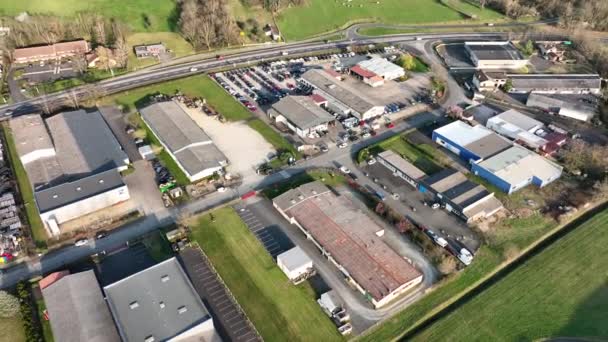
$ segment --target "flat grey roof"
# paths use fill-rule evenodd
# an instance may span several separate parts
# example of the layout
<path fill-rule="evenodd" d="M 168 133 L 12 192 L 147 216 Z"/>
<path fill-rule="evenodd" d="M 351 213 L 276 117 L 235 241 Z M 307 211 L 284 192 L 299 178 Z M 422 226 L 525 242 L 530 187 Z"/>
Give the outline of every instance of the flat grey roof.
<path fill-rule="evenodd" d="M 471 181 L 463 174 L 453 169 L 443 169 L 443 170 L 425 179 L 424 182 L 434 189 L 436 191 L 447 197 L 462 210 L 490 195 L 490 194 L 485 187 Z"/>
<path fill-rule="evenodd" d="M 565 89 L 601 89 L 601 77 L 597 74 L 510 74 L 506 76 L 511 79 L 513 88 L 521 90 L 528 90 Z"/>
<path fill-rule="evenodd" d="M 278 255 L 276 260 L 281 262 L 287 269 L 292 270 L 298 268 L 313 262 L 310 258 L 299 246 L 296 246 L 291 249 Z"/>
<path fill-rule="evenodd" d="M 479 60 L 522 60 L 524 59 L 520 52 L 509 42 L 505 42 L 500 44 L 487 43 L 483 42 L 466 42 L 465 45 Z"/>
<path fill-rule="evenodd" d="M 562 108 L 573 110 L 586 114 L 590 117 L 594 116 L 596 112 L 596 106 L 579 101 L 575 98 L 570 98 L 566 95 L 553 95 L 553 96 L 535 93 L 531 93 L 528 98 L 525 106 L 541 108 L 547 110 L 558 110 Z"/>
<path fill-rule="evenodd" d="M 510 109 L 496 116 L 497 117 L 526 131 L 531 132 L 535 128 L 540 128 L 545 125 L 541 122 L 528 116 L 521 113 L 513 109 Z"/>
<path fill-rule="evenodd" d="M 108 302 L 123 341 L 128 342 L 141 342 L 152 336 L 155 341 L 165 341 L 211 318 L 207 310 L 176 258 L 174 257 L 105 287 L 104 288 Z"/>
<path fill-rule="evenodd" d="M 22 162 L 29 180 L 34 189 L 45 186 L 50 183 L 56 183 L 65 175 L 55 155 L 33 159 L 26 163 L 24 159 L 29 158 L 28 154 L 32 153 L 31 156 L 40 151 L 47 151 L 55 154 L 53 142 L 45 124 L 41 116 L 37 114 L 20 116 L 10 120 L 10 125 L 11 131 L 17 152 Z"/>
<path fill-rule="evenodd" d="M 203 130 L 178 104 L 173 101 L 166 101 L 151 104 L 139 110 L 144 120 L 152 131 L 168 150 L 178 161 L 188 174 L 192 176 L 208 169 L 223 166 L 227 160 L 224 154 L 217 148 L 209 137 Z"/>
<path fill-rule="evenodd" d="M 327 190 L 301 200 L 284 211 L 286 215 L 294 218 L 339 264 L 343 266 L 354 280 L 373 298 L 377 301 L 381 300 L 392 293 L 400 287 L 423 276 L 420 272 L 392 249 L 381 239 L 375 234 L 383 229 L 359 207 L 352 201 L 344 195 L 337 195 L 329 190 L 325 185 L 317 181 L 313 187 L 323 187 Z M 291 190 L 284 194 L 287 198 L 304 196 L 299 188 Z M 308 182 L 307 188 L 311 187 Z"/>
<path fill-rule="evenodd" d="M 478 139 L 464 146 L 468 150 L 483 159 L 487 158 L 503 151 L 511 147 L 512 143 L 497 134 L 492 132 L 492 133 Z"/>
<path fill-rule="evenodd" d="M 314 197 L 320 194 L 325 193 L 331 190 L 321 182 L 311 182 L 302 185 L 294 189 L 292 189 L 272 199 L 272 200 L 281 210 L 285 211 L 303 201 L 309 198 Z"/>
<path fill-rule="evenodd" d="M 88 112 L 84 110 L 73 111 L 60 113 L 45 120 L 54 142 L 58 160 L 65 174 L 72 176 L 76 175 L 80 176 L 128 165 L 128 158 L 99 111 Z"/>
<path fill-rule="evenodd" d="M 272 108 L 283 116 L 289 121 L 297 127 L 303 130 L 309 129 L 333 121 L 334 117 L 318 105 L 308 96 L 286 96 L 278 102 L 272 105 Z"/>
<path fill-rule="evenodd" d="M 42 213 L 103 193 L 124 186 L 120 173 L 115 169 L 109 170 L 78 179 L 74 181 L 70 181 L 35 192 L 34 196 L 40 213 Z"/>
<path fill-rule="evenodd" d="M 103 342 L 119 342 L 120 338 L 117 331 L 93 270 L 68 275 L 42 290 L 44 301 L 48 311 L 54 339 L 58 341 L 80 341 Z"/>
<path fill-rule="evenodd" d="M 317 88 L 358 113 L 363 114 L 378 105 L 369 98 L 355 89 L 338 80 L 323 70 L 319 69 L 313 69 L 306 72 L 302 75 L 302 78 Z"/>
<path fill-rule="evenodd" d="M 420 179 L 426 176 L 426 174 L 411 163 L 396 153 L 390 150 L 380 152 L 377 156 L 382 159 L 389 163 L 404 174 L 410 177 L 415 180 Z"/>

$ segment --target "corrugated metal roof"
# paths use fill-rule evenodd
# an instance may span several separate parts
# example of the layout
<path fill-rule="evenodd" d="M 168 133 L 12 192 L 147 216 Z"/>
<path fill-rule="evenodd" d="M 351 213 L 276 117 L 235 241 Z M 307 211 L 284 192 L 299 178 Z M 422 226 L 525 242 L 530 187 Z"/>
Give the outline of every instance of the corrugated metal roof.
<path fill-rule="evenodd" d="M 291 249 L 278 255 L 277 257 L 277 261 L 284 265 L 288 270 L 293 270 L 311 264 L 312 262 L 311 258 L 298 246 L 296 246 Z"/>
<path fill-rule="evenodd" d="M 305 96 L 286 96 L 278 102 L 272 105 L 272 108 L 283 116 L 289 121 L 297 127 L 303 130 L 309 129 L 333 121 L 334 117 L 318 105 L 315 102 L 311 97 Z"/>
<path fill-rule="evenodd" d="M 461 121 L 456 121 L 441 127 L 435 130 L 436 133 L 463 147 L 488 135 L 493 134 L 492 131 L 483 126 L 479 125 L 473 127 Z"/>

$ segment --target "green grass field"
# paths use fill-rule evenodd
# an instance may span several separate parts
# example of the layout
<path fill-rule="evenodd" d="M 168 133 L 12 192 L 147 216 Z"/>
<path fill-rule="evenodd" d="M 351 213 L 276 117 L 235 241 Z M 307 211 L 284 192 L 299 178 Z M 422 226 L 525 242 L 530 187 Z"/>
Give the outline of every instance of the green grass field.
<path fill-rule="evenodd" d="M 296 287 L 290 283 L 264 248 L 248 229 L 231 207 L 212 211 L 213 221 L 208 213 L 199 217 L 192 229 L 192 238 L 197 241 L 252 322 L 266 341 L 339 341 L 341 338 L 335 327 L 316 302 L 314 294 L 307 282 Z"/>
<path fill-rule="evenodd" d="M 132 33 L 127 38 L 127 43 L 130 48 L 129 49 L 128 63 L 127 68 L 130 70 L 136 70 L 141 68 L 160 63 L 156 58 L 148 58 L 140 59 L 136 58 L 133 48 L 134 45 L 149 44 L 161 42 L 169 49 L 172 50 L 172 55 L 176 58 L 194 54 L 194 49 L 180 34 L 172 32 L 155 32 L 151 33 L 145 32 Z"/>
<path fill-rule="evenodd" d="M 558 241 L 540 254 L 531 259 L 503 279 L 413 339 L 417 341 L 429 341 L 440 340 L 448 336 L 454 341 L 530 341 L 553 337 L 593 337 L 603 339 L 608 336 L 608 325 L 606 319 L 608 312 L 608 284 L 606 276 L 606 267 L 608 256 L 605 252 L 605 247 L 608 242 L 608 210 L 604 210 Z"/>
<path fill-rule="evenodd" d="M 138 102 L 149 95 L 157 93 L 163 93 L 171 95 L 180 90 L 185 95 L 193 97 L 200 97 L 206 99 L 207 103 L 220 113 L 227 119 L 231 121 L 239 121 L 251 118 L 251 113 L 211 79 L 205 75 L 198 75 L 139 88 L 138 88 L 107 97 L 104 101 L 109 102 L 113 102 L 120 105 L 126 106 L 129 111 L 135 110 Z"/>
<path fill-rule="evenodd" d="M 105 17 L 118 19 L 129 26 L 134 31 L 142 32 L 172 31 L 174 30 L 176 19 L 176 5 L 174 0 L 130 0 L 126 1 L 116 0 L 90 0 L 86 1 L 78 0 L 32 0 L 16 1 L 10 0 L 0 2 L 0 15 L 15 16 L 21 12 L 26 11 L 31 14 L 47 14 L 70 17 L 75 15 L 80 12 L 91 12 L 100 14 Z M 148 17 L 149 25 L 146 25 L 146 21 L 144 17 Z"/>
<path fill-rule="evenodd" d="M 1 125 L 7 143 L 8 157 L 15 175 L 21 196 L 23 200 L 27 218 L 31 231 L 34 242 L 38 248 L 45 248 L 46 246 L 47 235 L 37 207 L 34 198 L 34 194 L 25 170 L 18 156 L 14 140 L 7 124 Z"/>
<path fill-rule="evenodd" d="M 13 317 L 11 318 L 0 318 L 0 342 L 26 342 L 25 332 L 23 328 L 23 323 L 20 317 Z"/>
<path fill-rule="evenodd" d="M 338 29 L 349 23 L 364 21 L 374 21 L 389 24 L 413 24 L 434 23 L 463 20 L 463 16 L 456 11 L 435 0 L 384 0 L 380 1 L 356 0 L 350 1 L 310 0 L 307 5 L 300 7 L 293 6 L 282 11 L 278 17 L 278 24 L 281 31 L 287 40 L 297 40 Z M 451 1 L 460 9 L 477 15 L 480 20 L 495 19 L 503 18 L 500 14 L 488 9 L 482 10 L 469 4 L 464 0 Z"/>

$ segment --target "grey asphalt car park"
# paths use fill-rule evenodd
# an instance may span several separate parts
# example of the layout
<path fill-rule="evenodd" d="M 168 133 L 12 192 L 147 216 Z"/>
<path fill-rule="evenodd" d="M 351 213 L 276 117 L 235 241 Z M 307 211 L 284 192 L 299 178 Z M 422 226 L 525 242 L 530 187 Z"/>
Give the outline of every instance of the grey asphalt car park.
<path fill-rule="evenodd" d="M 54 62 L 42 65 L 35 63 L 20 67 L 24 72 L 21 78 L 26 79 L 30 82 L 37 82 L 35 83 L 57 80 L 63 78 L 69 78 L 74 77 L 78 74 L 73 68 L 72 63 L 65 61 L 58 63 Z"/>
<path fill-rule="evenodd" d="M 265 219 L 265 216 L 260 215 L 255 209 L 251 209 L 250 207 L 241 203 L 234 206 L 234 208 L 240 217 L 250 230 L 262 244 L 271 256 L 275 259 L 280 254 L 294 247 L 293 243 L 291 241 L 283 232 L 276 223 Z"/>
<path fill-rule="evenodd" d="M 214 323 L 218 326 L 218 330 L 225 340 L 246 342 L 255 341 L 261 341 L 260 337 L 254 329 L 251 323 L 235 301 L 229 291 L 214 270 L 209 261 L 200 251 L 191 247 L 189 247 L 179 252 L 181 261 L 185 268 L 190 278 L 195 289 L 206 305 L 214 318 Z"/>
<path fill-rule="evenodd" d="M 474 252 L 479 248 L 480 244 L 479 239 L 473 231 L 468 227 L 464 221 L 442 209 L 433 209 L 429 206 L 425 206 L 424 202 L 431 202 L 431 198 L 418 191 L 399 177 L 393 176 L 392 172 L 379 163 L 363 166 L 361 169 L 370 176 L 361 178 L 359 182 L 370 189 L 384 193 L 386 197 L 385 202 L 392 208 L 417 223 L 426 226 L 440 236 L 445 238 L 459 241 L 465 245 L 468 249 Z M 399 197 L 397 200 L 390 195 L 397 193 Z M 382 185 L 387 186 L 384 190 Z M 373 181 L 377 178 L 377 182 Z"/>

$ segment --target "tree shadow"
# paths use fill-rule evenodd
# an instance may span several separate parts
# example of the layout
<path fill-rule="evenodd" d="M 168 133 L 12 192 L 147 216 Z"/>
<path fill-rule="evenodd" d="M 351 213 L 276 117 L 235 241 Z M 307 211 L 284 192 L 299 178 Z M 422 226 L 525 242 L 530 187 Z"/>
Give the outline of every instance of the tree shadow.
<path fill-rule="evenodd" d="M 608 337 L 608 277 L 601 286 L 591 293 L 570 315 L 571 320 L 556 333 L 557 337 L 550 339 L 553 341 L 576 341 L 601 340 L 605 341 Z M 607 276 L 598 274 L 598 277 Z"/>

